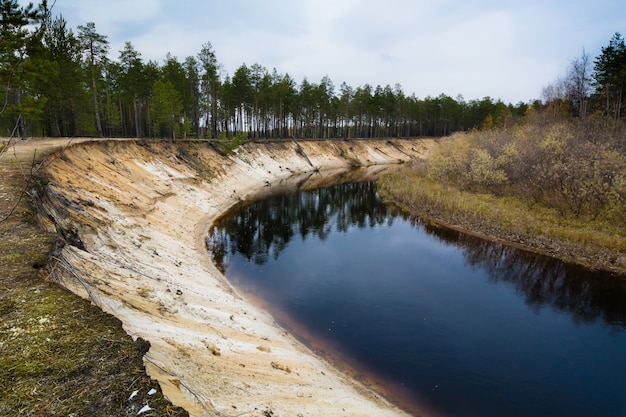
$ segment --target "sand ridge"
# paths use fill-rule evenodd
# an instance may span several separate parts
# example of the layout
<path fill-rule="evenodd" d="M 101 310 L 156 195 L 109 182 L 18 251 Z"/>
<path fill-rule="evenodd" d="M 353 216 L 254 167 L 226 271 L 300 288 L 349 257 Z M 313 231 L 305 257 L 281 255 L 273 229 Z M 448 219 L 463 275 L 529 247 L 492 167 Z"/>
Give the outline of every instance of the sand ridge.
<path fill-rule="evenodd" d="M 426 157 L 435 142 L 431 140 L 356 140 L 352 141 L 293 141 L 245 144 L 233 155 L 225 156 L 205 142 L 105 142 L 77 144 L 62 150 L 47 162 L 49 182 L 41 201 L 41 220 L 50 230 L 56 230 L 67 242 L 55 255 L 56 263 L 52 276 L 72 291 L 91 300 L 103 309 L 119 318 L 130 335 L 148 340 L 152 344 L 144 360 L 151 376 L 159 381 L 166 396 L 194 416 L 214 415 L 287 416 L 398 416 L 407 415 L 364 384 L 352 380 L 315 355 L 274 322 L 270 315 L 238 294 L 212 263 L 206 251 L 205 236 L 212 221 L 237 202 L 251 198 L 266 190 L 308 180 L 312 187 L 336 170 L 346 170 L 355 165 L 377 167 Z"/>

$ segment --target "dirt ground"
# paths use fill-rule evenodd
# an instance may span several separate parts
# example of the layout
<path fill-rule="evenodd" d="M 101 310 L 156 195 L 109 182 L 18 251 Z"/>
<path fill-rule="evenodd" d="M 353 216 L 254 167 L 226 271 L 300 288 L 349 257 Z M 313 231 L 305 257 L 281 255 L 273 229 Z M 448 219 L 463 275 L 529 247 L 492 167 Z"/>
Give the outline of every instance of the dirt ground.
<path fill-rule="evenodd" d="M 45 155 L 68 144 L 67 139 L 21 141 L 7 149 L 0 157 L 0 271 L 0 416 L 7 416 L 118 416 L 135 415 L 147 406 L 152 416 L 184 416 L 189 414 L 181 408 L 173 406 L 163 395 L 158 383 L 147 375 L 142 359 L 147 343 L 140 340 L 136 343 L 123 329 L 119 320 L 48 279 L 47 267 L 52 248 L 57 240 L 56 235 L 43 231 L 37 220 L 35 203 L 30 191 L 42 185 L 41 170 L 37 171 Z"/>
<path fill-rule="evenodd" d="M 315 355 L 279 327 L 270 315 L 237 293 L 213 265 L 205 249 L 204 237 L 211 221 L 238 201 L 255 197 L 264 189 L 307 180 L 317 185 L 330 170 L 344 170 L 354 165 L 376 167 L 425 157 L 433 145 L 432 141 L 359 141 L 289 142 L 247 144 L 228 157 L 206 143 L 107 142 L 66 146 L 67 140 L 21 141 L 2 157 L 2 214 L 9 208 L 22 188 L 28 191 L 17 212 L 0 225 L 3 234 L 1 290 L 0 300 L 2 361 L 11 352 L 0 382 L 0 392 L 11 393 L 0 404 L 0 415 L 48 415 L 49 404 L 58 405 L 57 415 L 136 415 L 139 406 L 149 406 L 153 415 L 223 415 L 291 415 L 406 416 L 365 383 L 355 381 Z M 39 156 L 53 148 L 60 149 L 25 188 L 22 172 L 30 169 L 34 148 Z M 53 282 L 57 282 L 83 298 L 76 297 Z M 90 411 L 108 408 L 109 413 L 97 414 Z M 143 364 L 158 384 L 146 377 Z M 28 306 L 42 304 L 41 309 L 32 312 Z M 147 340 L 151 346 L 141 363 Z M 152 385 L 158 393 L 147 395 Z M 42 277 L 40 266 L 47 266 Z M 73 407 L 92 407 L 75 411 Z"/>

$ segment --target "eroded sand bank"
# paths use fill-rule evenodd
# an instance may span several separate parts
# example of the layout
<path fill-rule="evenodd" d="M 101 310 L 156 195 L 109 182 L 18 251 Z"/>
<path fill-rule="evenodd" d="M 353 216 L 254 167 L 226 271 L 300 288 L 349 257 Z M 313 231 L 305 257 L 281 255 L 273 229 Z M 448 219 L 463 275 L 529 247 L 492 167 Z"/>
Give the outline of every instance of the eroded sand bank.
<path fill-rule="evenodd" d="M 75 293 L 90 298 L 104 310 L 119 318 L 130 335 L 147 339 L 152 345 L 144 360 L 151 376 L 158 380 L 168 398 L 194 415 L 307 416 L 398 416 L 407 415 L 371 389 L 349 378 L 315 355 L 276 324 L 270 315 L 238 294 L 211 262 L 205 248 L 205 234 L 213 220 L 240 200 L 252 197 L 272 186 L 286 185 L 306 177 L 310 183 L 322 180 L 327 172 L 357 165 L 377 166 L 426 157 L 434 142 L 429 140 L 375 140 L 371 141 L 328 141 L 257 143 L 247 144 L 230 157 L 223 156 L 206 143 L 166 143 L 106 142 L 75 145 L 56 155 L 47 168 L 49 182 L 42 200 L 42 221 L 63 236 L 67 244 L 54 255 L 57 261 L 54 276 Z"/>

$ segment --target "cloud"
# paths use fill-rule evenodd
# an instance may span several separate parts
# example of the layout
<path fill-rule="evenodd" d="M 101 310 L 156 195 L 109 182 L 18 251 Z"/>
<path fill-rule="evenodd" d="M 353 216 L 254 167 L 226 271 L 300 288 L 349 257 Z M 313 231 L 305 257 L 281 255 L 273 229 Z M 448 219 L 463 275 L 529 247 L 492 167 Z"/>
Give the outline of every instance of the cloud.
<path fill-rule="evenodd" d="M 53 13 L 62 13 L 67 19 L 68 13 L 72 20 L 80 23 L 77 24 L 85 24 L 89 22 L 94 22 L 99 31 L 105 34 L 124 32 L 130 32 L 132 28 L 131 25 L 142 25 L 146 22 L 157 19 L 161 15 L 162 7 L 162 0 L 109 0 L 105 1 L 97 0 L 83 0 L 77 1 L 61 0 L 57 0 Z M 72 3 L 71 6 L 67 3 Z"/>
<path fill-rule="evenodd" d="M 162 7 L 162 0 L 135 0 L 131 1 L 125 0 L 109 0 L 105 1 L 95 0 L 82 0 L 72 2 L 71 10 L 78 18 L 88 22 L 96 19 L 111 25 L 122 23 L 136 23 L 156 18 L 160 15 Z M 68 1 L 58 0 L 59 6 L 63 3 Z"/>
<path fill-rule="evenodd" d="M 131 41 L 145 60 L 163 62 L 168 52 L 182 60 L 198 53 L 204 43 L 210 42 L 226 72 L 232 75 L 241 64 L 258 64 L 289 74 L 299 83 L 305 76 L 312 82 L 318 82 L 327 74 L 338 87 L 344 80 L 354 87 L 368 83 L 373 86 L 400 83 L 407 94 L 415 93 L 421 97 L 443 93 L 453 96 L 460 93 L 469 99 L 489 96 L 513 102 L 530 100 L 539 96 L 542 88 L 563 73 L 572 59 L 580 55 L 584 47 L 594 57 L 615 32 L 626 26 L 623 2 L 619 0 L 599 0 L 591 6 L 584 0 L 476 0 L 470 1 L 444 0 L 264 0 L 194 1 L 190 0 L 57 0 L 55 13 L 62 13 L 72 27 L 94 21 L 98 32 L 107 36 L 111 43 L 111 57 L 117 58 L 126 41 Z"/>

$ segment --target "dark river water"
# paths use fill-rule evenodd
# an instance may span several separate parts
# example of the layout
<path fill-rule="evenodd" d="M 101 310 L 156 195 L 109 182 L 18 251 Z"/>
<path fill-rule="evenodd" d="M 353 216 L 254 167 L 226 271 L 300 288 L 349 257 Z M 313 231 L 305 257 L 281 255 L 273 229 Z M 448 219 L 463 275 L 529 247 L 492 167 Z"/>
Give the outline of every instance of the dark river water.
<path fill-rule="evenodd" d="M 415 414 L 456 417 L 590 417 L 626 417 L 626 280 L 607 273 L 592 272 L 548 258 L 448 230 L 426 225 L 381 203 L 373 181 L 276 196 L 236 208 L 216 223 L 206 239 L 215 263 L 236 286 L 260 299 L 282 325 L 325 357 L 340 361 L 366 382 L 376 384 L 385 389 L 391 399 Z"/>

